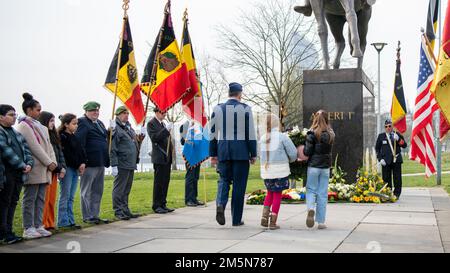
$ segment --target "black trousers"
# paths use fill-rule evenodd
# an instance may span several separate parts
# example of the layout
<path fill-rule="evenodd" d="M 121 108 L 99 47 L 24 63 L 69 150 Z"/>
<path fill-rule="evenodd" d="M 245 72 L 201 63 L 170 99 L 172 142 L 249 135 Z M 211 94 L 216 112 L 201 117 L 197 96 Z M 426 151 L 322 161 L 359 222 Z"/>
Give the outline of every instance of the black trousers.
<path fill-rule="evenodd" d="M 23 186 L 22 177 L 22 173 L 18 171 L 11 171 L 13 172 L 7 170 L 5 174 L 6 180 L 4 188 L 0 193 L 0 237 L 3 237 L 7 235 L 12 233 L 13 221 L 16 208 L 20 195 Z"/>
<path fill-rule="evenodd" d="M 185 203 L 186 203 L 190 202 L 195 203 L 199 200 L 197 200 L 198 192 L 198 183 L 200 175 L 200 170 L 201 164 L 196 167 L 191 169 L 186 164 L 186 170 L 187 170 L 185 178 Z"/>
<path fill-rule="evenodd" d="M 394 195 L 398 197 L 401 195 L 402 187 L 402 171 L 401 167 L 402 163 L 392 163 L 382 167 L 382 177 L 385 183 L 387 183 L 389 188 L 393 189 Z M 394 189 L 391 185 L 394 184 Z M 392 177 L 393 178 L 393 184 L 392 182 Z"/>
<path fill-rule="evenodd" d="M 167 199 L 166 201 L 167 196 L 170 179 L 171 168 L 171 164 L 154 164 L 154 175 L 153 198 L 153 204 L 152 208 L 154 210 L 160 207 L 166 207 Z"/>

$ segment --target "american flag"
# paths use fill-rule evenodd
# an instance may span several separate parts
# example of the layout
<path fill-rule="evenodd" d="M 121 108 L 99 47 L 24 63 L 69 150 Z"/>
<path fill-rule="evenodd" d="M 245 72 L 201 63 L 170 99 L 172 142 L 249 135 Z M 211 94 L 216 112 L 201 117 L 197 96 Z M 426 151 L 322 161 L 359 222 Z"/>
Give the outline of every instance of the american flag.
<path fill-rule="evenodd" d="M 434 137 L 432 125 L 432 118 L 434 111 L 438 109 L 438 106 L 430 90 L 434 75 L 435 67 L 435 63 L 431 58 L 429 49 L 423 36 L 422 37 L 420 52 L 420 63 L 418 80 L 417 95 L 415 102 L 415 109 L 413 119 L 411 142 L 410 159 L 418 161 L 425 166 L 425 173 L 427 177 L 429 177 L 436 172 L 436 160 L 435 149 L 433 139 Z"/>

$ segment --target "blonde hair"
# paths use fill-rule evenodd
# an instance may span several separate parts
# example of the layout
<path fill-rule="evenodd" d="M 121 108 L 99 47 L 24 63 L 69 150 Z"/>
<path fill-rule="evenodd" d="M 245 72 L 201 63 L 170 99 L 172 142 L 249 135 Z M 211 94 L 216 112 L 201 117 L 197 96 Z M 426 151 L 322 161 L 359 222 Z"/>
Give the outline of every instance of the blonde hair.
<path fill-rule="evenodd" d="M 266 158 L 267 156 L 266 162 L 264 166 L 266 170 L 268 169 L 269 165 L 270 147 L 271 137 L 271 132 L 273 128 L 279 128 L 280 124 L 278 116 L 272 113 L 268 113 L 265 117 L 266 123 L 266 137 L 265 141 L 266 145 Z"/>
<path fill-rule="evenodd" d="M 311 128 L 313 131 L 317 139 L 320 140 L 320 138 L 322 134 L 322 132 L 326 131 L 330 136 L 330 139 L 328 144 L 332 144 L 334 141 L 335 135 L 329 123 L 328 117 L 328 113 L 324 110 L 321 109 L 314 114 L 314 116 Z"/>

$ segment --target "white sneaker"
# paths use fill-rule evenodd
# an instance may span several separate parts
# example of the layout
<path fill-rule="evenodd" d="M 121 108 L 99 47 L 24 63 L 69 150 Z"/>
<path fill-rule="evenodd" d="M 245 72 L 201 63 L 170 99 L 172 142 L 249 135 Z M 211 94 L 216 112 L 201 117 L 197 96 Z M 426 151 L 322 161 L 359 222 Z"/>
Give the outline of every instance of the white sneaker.
<path fill-rule="evenodd" d="M 25 230 L 24 230 L 23 234 L 23 238 L 26 239 L 34 239 L 42 237 L 42 235 L 38 232 L 37 231 L 34 227 L 32 227 Z"/>
<path fill-rule="evenodd" d="M 325 229 L 328 227 L 324 224 L 319 224 L 318 227 L 318 229 Z"/>
<path fill-rule="evenodd" d="M 36 231 L 43 237 L 48 237 L 52 235 L 52 233 L 48 231 L 43 227 L 45 226 L 42 226 L 36 229 Z"/>

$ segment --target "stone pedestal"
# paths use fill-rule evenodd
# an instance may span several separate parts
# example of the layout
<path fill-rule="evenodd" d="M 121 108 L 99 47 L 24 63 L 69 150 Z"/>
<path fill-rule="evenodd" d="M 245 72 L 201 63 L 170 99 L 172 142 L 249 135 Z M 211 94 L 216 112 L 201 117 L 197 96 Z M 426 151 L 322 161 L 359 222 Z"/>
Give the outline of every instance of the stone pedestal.
<path fill-rule="evenodd" d="M 354 183 L 357 169 L 363 165 L 364 147 L 370 147 L 375 145 L 368 142 L 372 142 L 373 138 L 368 139 L 364 137 L 364 123 L 369 121 L 363 119 L 364 113 L 364 98 L 373 97 L 373 84 L 361 69 L 339 69 L 337 70 L 305 70 L 303 73 L 303 127 L 310 128 L 312 121 L 312 115 L 320 109 L 327 111 L 330 123 L 336 134 L 335 143 L 333 147 L 333 165 L 337 154 L 338 156 L 338 164 L 347 174 L 346 179 L 348 183 Z"/>

